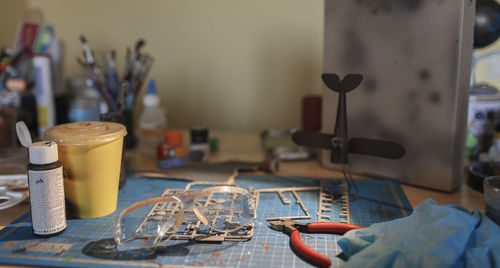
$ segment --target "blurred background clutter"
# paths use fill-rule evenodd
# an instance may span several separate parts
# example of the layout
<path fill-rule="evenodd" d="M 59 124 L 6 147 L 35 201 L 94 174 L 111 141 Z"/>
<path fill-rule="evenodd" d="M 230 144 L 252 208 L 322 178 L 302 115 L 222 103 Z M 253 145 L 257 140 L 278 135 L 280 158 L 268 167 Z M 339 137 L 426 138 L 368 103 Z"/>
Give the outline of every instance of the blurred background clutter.
<path fill-rule="evenodd" d="M 321 94 L 321 82 L 318 78 L 322 72 L 323 26 L 323 5 L 321 1 L 311 3 L 300 1 L 253 1 L 249 3 L 236 3 L 231 1 L 189 2 L 180 0 L 168 1 L 53 1 L 6 0 L 1 3 L 3 10 L 13 10 L 4 21 L 0 35 L 0 45 L 11 47 L 21 21 L 50 24 L 55 33 L 55 38 L 62 42 L 59 75 L 61 92 L 69 94 L 76 86 L 85 88 L 85 83 L 74 81 L 83 75 L 82 69 L 75 59 L 82 56 L 81 34 L 85 36 L 98 61 L 107 59 L 107 53 L 113 50 L 119 75 L 123 74 L 127 59 L 127 48 L 133 51 L 138 39 L 145 40 L 144 50 L 155 59 L 149 76 L 156 79 L 158 95 L 162 104 L 168 111 L 169 127 L 188 128 L 197 124 L 203 124 L 217 129 L 260 130 L 270 127 L 284 128 L 300 126 L 300 105 L 303 94 Z M 139 100 L 135 119 L 140 116 L 143 104 Z M 80 101 L 76 106 L 84 105 Z M 92 106 L 90 102 L 85 105 Z"/>
<path fill-rule="evenodd" d="M 289 135 L 296 129 L 316 131 L 321 129 L 322 95 L 323 87 L 319 78 L 323 70 L 325 3 L 321 1 L 306 2 L 297 0 L 252 1 L 248 3 L 237 3 L 226 0 L 188 2 L 180 0 L 117 1 L 3 0 L 0 5 L 4 11 L 0 43 L 1 47 L 0 154 L 15 149 L 17 143 L 13 126 L 19 120 L 26 122 L 35 140 L 43 134 L 44 130 L 57 124 L 79 121 L 116 121 L 127 125 L 126 147 L 131 149 L 142 142 L 149 156 L 168 155 L 165 130 L 191 129 L 224 130 L 242 132 L 261 132 L 261 142 L 266 151 L 282 159 L 312 157 L 309 151 L 303 151 L 293 144 L 274 144 L 275 139 L 289 140 Z M 476 31 L 468 117 L 468 133 L 466 157 L 471 160 L 500 160 L 500 150 L 494 146 L 500 129 L 500 61 L 498 31 L 491 25 L 500 25 L 499 6 L 495 1 L 477 0 L 476 19 Z M 210 144 L 212 136 L 203 144 Z"/>
<path fill-rule="evenodd" d="M 85 121 L 113 121 L 126 124 L 128 134 L 125 138 L 125 148 L 137 148 L 149 160 L 185 157 L 192 151 L 189 160 L 205 161 L 209 151 L 216 152 L 219 146 L 219 139 L 208 135 L 216 130 L 239 132 L 262 132 L 261 141 L 268 151 L 283 159 L 298 159 L 311 156 L 308 150 L 300 149 L 291 142 L 269 147 L 266 133 L 287 133 L 286 140 L 295 129 L 320 130 L 322 82 L 318 78 L 322 72 L 324 7 L 323 2 L 284 1 L 254 1 L 250 3 L 235 3 L 231 1 L 189 2 L 178 0 L 119 1 L 5 0 L 0 5 L 4 11 L 0 43 L 2 49 L 0 115 L 0 155 L 5 156 L 26 154 L 19 147 L 15 134 L 14 122 L 25 121 L 35 141 L 40 139 L 46 129 L 62 123 Z M 182 134 L 191 137 L 184 139 L 189 148 L 177 140 L 172 143 L 172 133 L 164 133 L 171 129 L 175 134 L 178 129 L 185 130 Z M 172 165 L 171 160 L 157 163 L 163 167 Z"/>

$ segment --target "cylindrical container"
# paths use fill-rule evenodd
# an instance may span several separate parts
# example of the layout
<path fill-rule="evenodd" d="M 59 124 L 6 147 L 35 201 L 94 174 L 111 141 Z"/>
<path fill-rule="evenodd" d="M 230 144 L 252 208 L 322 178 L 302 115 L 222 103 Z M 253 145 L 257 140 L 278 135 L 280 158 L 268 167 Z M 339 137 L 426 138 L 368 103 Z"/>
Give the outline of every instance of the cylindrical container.
<path fill-rule="evenodd" d="M 308 131 L 319 131 L 321 128 L 321 123 L 322 101 L 322 96 L 311 95 L 303 97 L 302 106 L 302 129 Z"/>
<path fill-rule="evenodd" d="M 69 122 L 95 121 L 99 121 L 101 111 L 100 104 L 102 100 L 97 90 L 93 86 L 92 80 L 84 77 L 73 77 L 68 80 L 68 86 L 66 91 L 69 97 L 67 115 Z"/>
<path fill-rule="evenodd" d="M 117 123 L 124 124 L 124 117 L 122 113 L 116 112 L 108 112 L 110 113 L 102 114 L 100 116 L 100 121 L 113 122 Z M 119 189 L 121 189 L 125 186 L 126 182 L 126 171 L 124 163 L 125 163 L 125 150 L 122 149 L 122 161 L 119 182 Z"/>
<path fill-rule="evenodd" d="M 170 158 L 174 157 L 175 158 L 186 157 L 188 154 L 188 148 L 185 146 L 171 146 L 167 144 L 161 144 L 157 146 L 157 156 L 158 160 L 161 160 L 166 158 Z"/>
<path fill-rule="evenodd" d="M 63 172 L 61 163 L 58 159 L 58 148 L 56 143 L 49 141 L 34 142 L 29 147 L 29 154 L 30 164 L 28 164 L 28 178 L 30 198 L 31 212 L 32 230 L 34 235 L 42 237 L 48 237 L 56 235 L 63 232 L 66 228 L 65 200 L 63 182 Z"/>
<path fill-rule="evenodd" d="M 39 136 L 42 136 L 45 130 L 55 125 L 55 107 L 52 87 L 51 74 L 50 60 L 49 55 L 43 54 L 45 55 L 37 55 L 33 57 L 33 61 L 35 84 L 35 93 L 37 105 L 37 113 L 39 132 Z"/>
<path fill-rule="evenodd" d="M 93 121 L 99 120 L 100 116 L 100 110 L 99 101 L 95 99 L 85 99 L 73 99 L 69 105 L 68 118 L 70 122 Z"/>
<path fill-rule="evenodd" d="M 170 146 L 179 146 L 183 144 L 183 135 L 182 131 L 176 130 L 170 130 L 164 132 L 164 143 Z"/>
<path fill-rule="evenodd" d="M 189 147 L 190 154 L 192 152 L 200 153 L 202 158 L 198 157 L 190 157 L 190 160 L 196 162 L 203 162 L 207 160 L 209 155 L 210 150 L 210 146 L 208 142 L 209 132 L 208 128 L 202 127 L 196 127 L 190 129 L 191 144 Z"/>
<path fill-rule="evenodd" d="M 208 143 L 208 140 L 209 132 L 208 128 L 202 127 L 195 127 L 190 129 L 190 132 L 191 144 L 193 144 Z"/>
<path fill-rule="evenodd" d="M 210 146 L 210 152 L 214 152 L 214 153 L 219 151 L 219 139 L 216 137 L 212 137 L 214 138 L 210 138 L 209 142 Z"/>
<path fill-rule="evenodd" d="M 60 125 L 45 131 L 44 139 L 54 141 L 59 145 L 59 156 L 64 168 L 64 185 L 67 204 L 70 212 L 73 216 L 80 218 L 95 218 L 108 215 L 116 210 L 122 153 L 123 138 L 127 133 L 124 125 L 112 122 L 78 122 Z"/>
<path fill-rule="evenodd" d="M 161 159 L 172 157 L 177 158 L 182 157 L 186 157 L 188 153 L 188 148 L 185 146 L 183 146 L 183 135 L 182 131 L 176 130 L 168 130 L 170 131 L 165 131 L 164 136 L 164 143 L 157 146 L 157 156 L 158 160 L 163 160 Z"/>
<path fill-rule="evenodd" d="M 148 93 L 143 98 L 144 109 L 139 119 L 139 147 L 138 149 L 144 158 L 153 161 L 155 160 L 155 154 L 157 146 L 162 142 L 164 136 L 164 132 L 167 126 L 167 120 L 165 110 L 160 105 L 160 101 L 159 97 L 156 93 L 156 88 L 154 80 L 151 80 L 148 86 Z"/>
<path fill-rule="evenodd" d="M 500 226 L 500 176 L 493 176 L 485 179 L 483 189 L 484 189 L 485 207 L 485 214 L 498 225 Z"/>

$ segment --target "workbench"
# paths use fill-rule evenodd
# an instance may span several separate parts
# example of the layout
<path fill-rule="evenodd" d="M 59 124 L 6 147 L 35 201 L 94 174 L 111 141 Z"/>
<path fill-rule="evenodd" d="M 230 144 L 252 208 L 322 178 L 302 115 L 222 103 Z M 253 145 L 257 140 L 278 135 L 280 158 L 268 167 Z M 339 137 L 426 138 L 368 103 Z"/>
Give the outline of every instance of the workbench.
<path fill-rule="evenodd" d="M 256 220 L 256 237 L 247 243 L 242 244 L 226 242 L 231 248 L 222 250 L 217 248 L 226 244 L 214 245 L 199 245 L 201 252 L 210 252 L 215 247 L 216 253 L 184 256 L 177 256 L 169 255 L 168 260 L 179 261 L 171 264 L 194 265 L 221 264 L 219 265 L 237 264 L 255 266 L 267 254 L 271 254 L 277 258 L 264 258 L 267 264 L 277 261 L 283 265 L 302 266 L 306 263 L 295 264 L 296 258 L 289 258 L 281 260 L 280 256 L 288 255 L 289 248 L 287 245 L 283 246 L 285 235 L 268 229 L 264 219 Z M 444 193 L 412 186 L 395 184 L 392 192 L 402 197 L 403 203 L 399 201 L 401 213 L 393 207 L 386 210 L 380 207 L 381 200 L 390 200 L 381 196 L 377 204 L 377 194 L 371 196 L 372 192 L 377 192 L 372 187 L 378 187 L 376 182 L 369 178 L 359 176 L 355 176 L 362 193 L 370 200 L 375 201 L 373 207 L 367 207 L 363 200 L 355 201 L 354 208 L 362 206 L 363 211 L 379 211 L 369 216 L 371 222 L 386 221 L 382 218 L 376 218 L 379 214 L 388 219 L 405 216 L 411 213 L 411 209 L 427 198 L 431 198 L 440 203 L 452 203 L 461 205 L 471 210 L 476 209 L 484 212 L 484 203 L 482 194 L 470 188 L 465 183 L 456 191 L 452 193 Z M 210 155 L 210 162 L 215 163 L 233 160 L 241 161 L 258 162 L 266 158 L 261 146 L 258 133 L 218 131 L 211 133 L 211 137 L 218 137 L 220 141 L 220 151 Z M 295 183 L 301 184 L 300 177 L 308 179 L 302 183 L 310 183 L 310 178 L 323 179 L 342 178 L 342 172 L 322 168 L 317 161 L 313 160 L 305 161 L 282 162 L 279 177 L 267 175 L 259 178 L 258 174 L 249 176 L 254 180 L 249 183 L 247 177 L 238 177 L 241 187 L 260 185 L 264 188 L 282 183 L 284 178 L 292 180 L 299 178 Z M 26 201 L 11 208 L 1 211 L 0 224 L 0 230 L 17 219 L 16 223 L 10 226 L 7 230 L 12 233 L 12 226 L 29 226 L 28 213 L 30 203 Z M 157 168 L 153 159 L 147 159 L 136 150 L 126 151 L 127 166 L 130 171 L 139 170 L 149 170 L 162 171 Z M 148 195 L 161 193 L 163 182 L 153 180 L 140 182 L 135 179 L 127 183 L 135 190 L 139 192 L 135 198 L 141 199 Z M 93 229 L 98 230 L 97 226 L 101 226 L 101 230 L 83 235 L 90 239 L 99 242 L 103 235 L 103 226 L 111 226 L 112 222 L 108 216 L 91 222 Z M 75 230 L 86 229 L 88 224 L 80 220 L 74 220 L 72 229 L 55 239 L 53 245 L 62 245 L 68 235 L 72 242 L 75 238 Z M 332 255 L 332 251 L 337 250 L 335 238 L 327 235 L 320 239 L 328 239 L 327 248 L 322 249 Z M 96 259 L 94 264 L 107 265 L 131 265 L 132 263 L 114 260 L 107 263 L 101 259 Z M 273 205 L 268 198 L 261 207 L 264 211 L 280 205 L 279 202 Z M 356 213 L 358 221 L 354 224 L 360 224 L 359 220 L 368 215 L 363 213 Z M 316 246 L 322 244 L 314 242 L 311 237 L 305 237 L 311 245 Z M 74 265 L 85 260 L 74 255 Z M 251 254 L 236 258 L 234 254 Z M 124 199 L 121 191 L 121 202 L 131 202 Z M 61 260 L 65 255 L 54 254 Z M 142 187 L 150 189 L 154 187 L 155 191 L 140 189 Z M 63 258 L 64 263 L 65 261 L 72 258 Z M 183 184 L 176 182 L 170 185 Z M 14 247 L 12 252 L 18 253 Z M 403 190 L 408 199 L 404 198 Z M 90 263 L 80 263 L 80 265 L 85 265 Z M 93 248 L 88 245 L 84 248 Z M 106 236 L 110 235 L 108 230 Z"/>
<path fill-rule="evenodd" d="M 262 148 L 259 133 L 255 132 L 211 131 L 211 137 L 218 137 L 220 141 L 220 145 L 219 152 L 213 153 L 210 157 L 210 162 L 219 162 L 231 160 L 250 161 L 256 162 L 261 161 L 265 158 L 265 153 Z M 458 204 L 470 210 L 476 209 L 480 211 L 484 212 L 484 201 L 483 194 L 471 188 L 464 182 L 455 192 L 449 193 L 442 192 L 409 185 L 401 185 L 412 207 L 416 207 L 421 201 L 430 198 L 441 204 Z M 322 178 L 342 177 L 342 173 L 338 171 L 324 168 L 315 160 L 282 162 L 280 171 L 277 175 L 288 176 L 302 176 Z M 25 201 L 13 207 L 0 211 L 0 230 L 22 215 L 29 211 L 29 202 Z M 127 151 L 127 157 L 129 161 L 128 169 L 154 170 L 158 170 L 154 161 L 146 159 L 134 150 Z M 355 176 L 355 178 L 364 178 L 361 176 Z M 184 136 L 187 140 L 187 131 Z"/>

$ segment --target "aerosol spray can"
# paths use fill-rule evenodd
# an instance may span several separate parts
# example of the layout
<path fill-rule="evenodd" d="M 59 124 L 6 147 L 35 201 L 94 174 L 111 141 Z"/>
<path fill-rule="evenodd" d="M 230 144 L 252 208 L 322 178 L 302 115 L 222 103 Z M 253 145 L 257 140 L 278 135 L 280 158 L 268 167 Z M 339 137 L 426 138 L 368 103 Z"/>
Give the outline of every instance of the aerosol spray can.
<path fill-rule="evenodd" d="M 39 129 L 39 137 L 42 137 L 44 132 L 49 128 L 55 126 L 55 107 L 54 100 L 51 77 L 51 73 L 50 60 L 49 55 L 40 54 L 33 57 L 33 61 L 35 81 L 35 94 L 37 105 L 37 114 Z"/>
<path fill-rule="evenodd" d="M 28 130 L 24 122 L 17 122 L 16 127 L 17 133 L 22 145 L 29 148 L 28 180 L 30 197 L 32 227 L 33 235 L 41 237 L 50 237 L 62 233 L 66 228 L 66 219 L 64 190 L 62 165 L 58 158 L 58 154 L 57 143 L 50 141 L 44 141 L 31 143 L 31 138 Z"/>

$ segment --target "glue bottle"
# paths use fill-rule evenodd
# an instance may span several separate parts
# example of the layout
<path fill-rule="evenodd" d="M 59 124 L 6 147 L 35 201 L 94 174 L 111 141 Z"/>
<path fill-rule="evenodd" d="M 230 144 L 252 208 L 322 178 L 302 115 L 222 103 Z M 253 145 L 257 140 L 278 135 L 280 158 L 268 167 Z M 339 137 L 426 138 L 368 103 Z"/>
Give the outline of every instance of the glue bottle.
<path fill-rule="evenodd" d="M 163 135 L 167 125 L 167 121 L 164 109 L 160 105 L 160 101 L 158 96 L 156 93 L 156 89 L 155 80 L 151 79 L 148 85 L 148 92 L 143 98 L 144 109 L 139 120 L 139 151 L 146 157 L 152 159 L 156 159 L 156 149 L 158 145 L 162 143 Z"/>
<path fill-rule="evenodd" d="M 66 228 L 65 200 L 64 191 L 62 164 L 58 158 L 58 148 L 56 143 L 51 141 L 43 141 L 31 143 L 31 138 L 28 130 L 24 122 L 17 122 L 16 127 L 17 133 L 22 145 L 29 148 L 28 181 L 29 188 L 32 229 L 33 235 L 41 237 L 50 237 L 62 233 Z"/>

